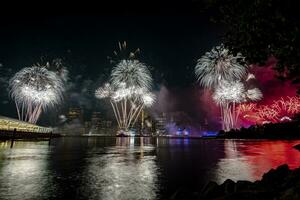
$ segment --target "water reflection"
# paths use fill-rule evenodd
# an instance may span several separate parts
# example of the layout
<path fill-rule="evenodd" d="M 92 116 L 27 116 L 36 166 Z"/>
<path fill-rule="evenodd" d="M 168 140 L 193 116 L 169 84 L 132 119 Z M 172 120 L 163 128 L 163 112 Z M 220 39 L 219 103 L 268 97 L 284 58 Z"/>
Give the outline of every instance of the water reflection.
<path fill-rule="evenodd" d="M 248 180 L 253 181 L 261 179 L 263 174 L 271 169 L 283 164 L 288 164 L 291 169 L 296 168 L 300 166 L 300 152 L 296 150 L 292 147 L 300 142 L 298 141 L 272 141 L 264 140 L 266 141 L 250 140 L 224 140 L 224 150 L 225 154 L 224 158 L 220 159 L 216 166 L 215 171 L 215 175 L 214 180 L 221 184 L 224 181 L 229 178 L 235 180 Z"/>
<path fill-rule="evenodd" d="M 296 144 L 300 143 L 300 141 L 224 140 L 195 140 L 185 139 L 151 138 L 77 137 L 53 139 L 49 147 L 47 142 L 28 142 L 16 141 L 14 147 L 10 149 L 10 142 L 0 142 L 0 199 L 90 199 L 117 200 L 154 199 L 167 199 L 177 191 L 181 189 L 185 189 L 192 192 L 197 191 L 210 180 L 214 180 L 220 183 L 229 178 L 235 180 L 243 179 L 253 181 L 261 178 L 263 173 L 282 164 L 287 163 L 292 168 L 300 167 L 300 152 L 292 148 Z"/>
<path fill-rule="evenodd" d="M 91 199 L 100 199 L 117 200 L 121 199 L 125 200 L 144 199 L 157 199 L 158 185 L 158 176 L 159 172 L 156 163 L 156 156 L 150 154 L 155 148 L 147 142 L 144 146 L 144 138 L 116 138 L 116 147 L 106 147 L 104 155 L 98 157 L 94 156 L 89 160 L 87 169 L 83 174 L 87 174 L 86 178 L 83 182 L 84 184 L 81 189 L 83 191 L 87 194 L 86 198 Z M 135 140 L 139 140 L 139 146 L 135 145 Z"/>
<path fill-rule="evenodd" d="M 1 199 L 38 199 L 45 198 L 45 195 L 53 193 L 50 180 L 51 176 L 45 171 L 47 163 L 47 153 L 48 149 L 44 142 L 36 143 L 38 142 L 16 142 L 12 150 L 10 147 L 10 142 L 2 142 L 0 146 L 1 157 L 0 164 L 0 169 L 1 185 L 0 189 Z"/>

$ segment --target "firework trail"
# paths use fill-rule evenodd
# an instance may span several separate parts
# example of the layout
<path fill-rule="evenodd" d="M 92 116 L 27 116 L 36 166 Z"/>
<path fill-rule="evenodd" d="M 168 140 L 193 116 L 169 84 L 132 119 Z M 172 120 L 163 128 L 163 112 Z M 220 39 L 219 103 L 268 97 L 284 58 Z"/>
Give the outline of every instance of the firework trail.
<path fill-rule="evenodd" d="M 248 73 L 248 67 L 245 62 L 245 58 L 239 53 L 236 55 L 231 54 L 228 49 L 225 48 L 223 44 L 214 48 L 209 52 L 207 52 L 199 59 L 195 68 L 195 73 L 199 82 L 201 86 L 210 89 L 214 91 L 213 98 L 216 103 L 220 107 L 222 123 L 222 128 L 227 131 L 233 128 L 238 128 L 239 110 L 237 113 L 236 105 L 247 101 L 257 101 L 261 99 L 262 95 L 261 91 L 257 88 L 247 88 L 247 82 L 252 79 L 256 79 L 254 75 Z"/>
<path fill-rule="evenodd" d="M 54 72 L 50 71 L 45 67 L 37 66 L 30 67 L 24 68 L 15 74 L 9 81 L 11 99 L 12 98 L 15 102 L 19 120 L 26 121 L 32 123 L 36 123 L 40 116 L 42 112 L 52 108 L 60 104 L 63 100 L 64 84 L 61 78 Z"/>
<path fill-rule="evenodd" d="M 287 96 L 288 97 L 283 97 L 277 100 L 275 100 L 269 105 L 261 105 L 245 103 L 238 106 L 237 110 L 240 110 L 241 114 L 241 120 L 244 120 L 249 121 L 253 124 L 274 123 L 278 123 L 282 121 L 286 121 L 286 120 L 290 121 L 292 117 L 299 113 L 300 113 L 300 97 L 298 96 L 291 97 Z"/>
<path fill-rule="evenodd" d="M 152 85 L 153 80 L 149 68 L 145 64 L 136 59 L 136 54 L 140 52 L 139 48 L 133 52 L 127 51 L 127 42 L 120 43 L 119 41 L 118 46 L 118 50 L 114 51 L 114 57 L 108 57 L 111 63 L 116 64 L 113 68 L 110 76 L 109 83 L 106 83 L 95 91 L 96 98 L 101 99 L 107 98 L 110 102 L 117 122 L 120 130 L 127 132 L 131 127 L 133 127 L 141 113 L 145 107 L 149 107 L 153 104 L 155 99 L 154 95 L 150 92 Z"/>
<path fill-rule="evenodd" d="M 95 92 L 96 98 L 101 99 L 108 98 L 112 106 L 114 113 L 116 119 L 120 130 L 128 131 L 129 128 L 133 127 L 137 120 L 140 114 L 145 107 L 149 107 L 153 104 L 155 99 L 154 95 L 150 92 L 144 89 L 132 86 L 128 88 L 124 83 L 119 86 L 121 87 L 116 88 L 112 88 L 109 83 L 105 83 L 103 87 L 98 88 Z"/>
<path fill-rule="evenodd" d="M 221 81 L 226 80 L 224 81 L 232 82 L 241 80 L 247 73 L 248 69 L 247 65 L 245 63 L 245 58 L 239 53 L 236 55 L 231 54 L 228 49 L 225 48 L 223 44 L 219 46 L 215 47 L 209 52 L 207 52 L 199 59 L 195 68 L 195 73 L 198 80 L 201 85 L 207 88 L 212 89 L 219 85 Z"/>

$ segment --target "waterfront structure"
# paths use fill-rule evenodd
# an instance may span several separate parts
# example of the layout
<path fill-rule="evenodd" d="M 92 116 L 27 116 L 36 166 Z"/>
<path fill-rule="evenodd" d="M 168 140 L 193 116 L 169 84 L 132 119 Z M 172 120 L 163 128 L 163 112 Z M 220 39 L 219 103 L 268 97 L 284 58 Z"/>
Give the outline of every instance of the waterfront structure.
<path fill-rule="evenodd" d="M 14 131 L 15 128 L 17 132 L 22 132 L 41 133 L 49 133 L 54 130 L 51 128 L 50 128 L 39 126 L 38 125 L 26 122 L 11 118 L 2 116 L 0 116 L 0 131 Z"/>
<path fill-rule="evenodd" d="M 70 109 L 69 107 L 68 116 L 68 121 L 71 121 L 75 119 L 79 119 L 79 120 L 82 124 L 83 120 L 83 112 L 81 108 L 75 107 L 71 107 Z"/>
<path fill-rule="evenodd" d="M 167 119 L 166 113 L 162 112 L 164 113 L 161 113 L 161 115 L 155 118 L 155 133 L 158 134 L 164 134 L 166 133 L 166 129 Z"/>
<path fill-rule="evenodd" d="M 96 111 L 95 110 L 92 114 L 91 119 L 91 128 L 95 130 L 100 130 L 102 127 L 102 122 L 101 113 Z"/>

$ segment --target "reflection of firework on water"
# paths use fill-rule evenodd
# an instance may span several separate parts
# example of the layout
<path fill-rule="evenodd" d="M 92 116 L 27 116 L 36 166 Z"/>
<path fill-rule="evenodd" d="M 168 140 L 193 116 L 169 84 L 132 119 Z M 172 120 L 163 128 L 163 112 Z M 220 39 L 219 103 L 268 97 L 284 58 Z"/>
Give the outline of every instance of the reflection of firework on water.
<path fill-rule="evenodd" d="M 62 81 L 60 77 L 54 72 L 48 70 L 44 67 L 33 66 L 33 67 L 24 68 L 18 72 L 11 78 L 10 83 L 10 90 L 11 96 L 14 100 L 16 105 L 19 120 L 23 120 L 32 123 L 36 123 L 41 113 L 46 110 L 54 107 L 58 105 L 62 102 L 63 98 L 64 86 Z"/>
<path fill-rule="evenodd" d="M 110 81 L 112 83 L 107 83 L 102 87 L 98 88 L 95 92 L 95 96 L 100 99 L 109 98 L 117 121 L 119 128 L 128 131 L 129 128 L 133 127 L 136 122 L 142 111 L 145 107 L 150 107 L 154 102 L 155 97 L 150 91 L 152 83 L 152 77 L 150 72 L 147 66 L 137 60 L 121 60 L 113 69 L 111 74 Z"/>
<path fill-rule="evenodd" d="M 246 75 L 248 68 L 245 64 L 244 57 L 239 53 L 236 55 L 231 54 L 228 49 L 225 49 L 223 45 L 213 48 L 210 52 L 206 52 L 199 60 L 195 68 L 195 73 L 200 84 L 201 85 L 208 88 L 213 88 L 219 85 L 220 81 L 225 80 L 231 82 L 240 80 Z"/>
<path fill-rule="evenodd" d="M 237 110 L 238 110 L 242 113 L 241 118 L 243 120 L 249 121 L 250 123 L 255 124 L 261 124 L 267 122 L 277 123 L 281 121 L 289 120 L 295 115 L 299 113 L 300 113 L 300 98 L 299 96 L 295 96 L 293 97 L 285 97 L 278 100 L 273 101 L 273 103 L 269 105 L 261 105 L 245 103 L 238 106 Z"/>

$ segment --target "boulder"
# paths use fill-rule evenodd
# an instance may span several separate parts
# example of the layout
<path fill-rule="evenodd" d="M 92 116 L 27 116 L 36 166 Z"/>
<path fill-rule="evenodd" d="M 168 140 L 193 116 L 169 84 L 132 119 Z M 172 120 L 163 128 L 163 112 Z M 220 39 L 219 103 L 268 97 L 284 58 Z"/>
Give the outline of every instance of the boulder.
<path fill-rule="evenodd" d="M 226 181 L 222 184 L 220 186 L 223 190 L 225 194 L 230 194 L 234 192 L 235 192 L 235 182 L 230 179 L 226 179 L 228 180 L 224 180 Z"/>
<path fill-rule="evenodd" d="M 215 182 L 211 181 L 207 183 L 203 188 L 201 192 L 201 195 L 205 197 L 209 197 L 217 195 L 219 193 L 218 189 L 219 191 L 219 185 Z M 221 193 L 220 195 L 222 195 Z"/>
<path fill-rule="evenodd" d="M 264 174 L 262 179 L 261 182 L 264 185 L 269 187 L 267 188 L 271 188 L 275 190 L 280 186 L 289 175 L 291 171 L 289 169 L 288 165 L 285 164 L 280 166 L 276 169 L 272 169 L 268 172 Z"/>
<path fill-rule="evenodd" d="M 255 186 L 252 182 L 248 181 L 237 181 L 235 189 L 236 192 L 240 192 L 245 191 L 255 190 Z"/>
<path fill-rule="evenodd" d="M 300 193 L 299 188 L 293 187 L 294 188 L 290 188 L 284 191 L 280 197 L 279 199 L 282 200 L 296 200 L 300 199 Z"/>

